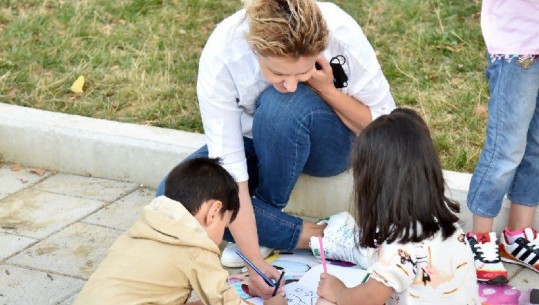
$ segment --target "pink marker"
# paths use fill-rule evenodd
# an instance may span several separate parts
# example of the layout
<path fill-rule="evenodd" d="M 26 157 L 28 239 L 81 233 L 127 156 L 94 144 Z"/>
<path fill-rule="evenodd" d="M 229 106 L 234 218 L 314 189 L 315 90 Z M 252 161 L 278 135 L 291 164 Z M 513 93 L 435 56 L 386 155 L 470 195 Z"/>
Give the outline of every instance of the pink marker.
<path fill-rule="evenodd" d="M 322 237 L 320 236 L 318 237 L 319 241 L 320 249 L 320 254 L 322 262 L 323 270 L 326 274 L 327 273 L 327 269 L 325 255 L 323 245 Z"/>

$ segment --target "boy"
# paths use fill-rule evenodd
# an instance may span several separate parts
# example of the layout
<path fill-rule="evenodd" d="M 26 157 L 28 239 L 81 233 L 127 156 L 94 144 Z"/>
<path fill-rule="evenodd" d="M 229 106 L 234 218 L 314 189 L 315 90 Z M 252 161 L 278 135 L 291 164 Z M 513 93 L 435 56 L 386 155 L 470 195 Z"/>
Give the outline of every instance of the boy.
<path fill-rule="evenodd" d="M 222 241 L 224 230 L 236 217 L 240 208 L 237 184 L 227 171 L 220 166 L 218 159 L 198 158 L 181 163 L 172 170 L 167 179 L 165 196 L 158 197 L 145 207 L 139 220 L 111 246 L 105 258 L 90 278 L 76 300 L 75 305 L 94 304 L 184 304 L 194 290 L 201 300 L 192 304 L 246 304 L 227 283 L 228 273 L 221 266 L 219 257 L 220 253 L 218 246 Z M 285 299 L 279 296 L 270 301 L 278 305 Z"/>

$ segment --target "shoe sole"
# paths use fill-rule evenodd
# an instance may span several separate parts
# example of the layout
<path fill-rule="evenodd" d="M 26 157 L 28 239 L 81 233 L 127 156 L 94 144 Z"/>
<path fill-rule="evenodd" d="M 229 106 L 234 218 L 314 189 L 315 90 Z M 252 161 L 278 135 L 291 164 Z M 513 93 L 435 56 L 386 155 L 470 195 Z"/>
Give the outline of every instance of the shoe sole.
<path fill-rule="evenodd" d="M 511 258 L 507 258 L 502 256 L 501 259 L 503 262 L 512 263 L 510 264 L 515 264 L 528 268 L 528 269 L 533 271 L 539 274 L 539 270 L 538 270 L 534 267 L 529 265 L 529 264 L 524 263 Z"/>
<path fill-rule="evenodd" d="M 483 283 L 490 285 L 503 285 L 508 283 L 508 278 L 502 275 L 499 275 L 494 278 L 489 280 L 485 280 L 481 279 L 478 278 L 478 282 Z"/>
<path fill-rule="evenodd" d="M 519 260 L 506 250 L 505 244 L 501 244 L 499 250 L 501 260 L 504 262 L 515 264 L 525 267 L 539 274 L 539 270 L 538 270 L 533 266 Z"/>
<path fill-rule="evenodd" d="M 223 260 L 221 257 L 221 264 L 226 267 L 231 268 L 241 268 L 245 266 L 246 265 L 244 261 L 240 259 L 238 260 L 231 261 Z M 265 253 L 261 253 L 264 259 L 265 259 L 273 254 L 274 252 L 272 249 L 266 256 Z"/>
<path fill-rule="evenodd" d="M 245 264 L 242 260 L 241 262 L 235 261 L 225 261 L 221 260 L 221 264 L 226 267 L 231 268 L 240 268 L 245 266 Z"/>

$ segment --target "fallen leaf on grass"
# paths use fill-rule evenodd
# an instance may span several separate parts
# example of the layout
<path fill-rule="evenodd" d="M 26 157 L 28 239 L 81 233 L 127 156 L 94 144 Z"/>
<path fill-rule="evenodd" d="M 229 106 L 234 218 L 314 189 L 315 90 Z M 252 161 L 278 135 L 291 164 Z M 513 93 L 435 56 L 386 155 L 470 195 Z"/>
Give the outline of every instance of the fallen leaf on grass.
<path fill-rule="evenodd" d="M 42 169 L 30 169 L 29 171 L 32 173 L 34 173 L 40 176 L 43 176 L 46 172 L 46 170 Z"/>
<path fill-rule="evenodd" d="M 72 92 L 77 93 L 83 93 L 83 89 L 84 83 L 85 81 L 84 76 L 79 76 L 73 83 L 70 89 Z"/>
<path fill-rule="evenodd" d="M 19 164 L 14 164 L 10 166 L 11 171 L 20 171 L 21 169 L 21 165 Z"/>
<path fill-rule="evenodd" d="M 480 118 L 486 117 L 488 112 L 486 107 L 484 105 L 478 104 L 476 107 L 476 115 Z"/>
<path fill-rule="evenodd" d="M 16 89 L 12 89 L 8 91 L 8 96 L 16 96 L 16 95 L 18 92 L 18 90 Z"/>

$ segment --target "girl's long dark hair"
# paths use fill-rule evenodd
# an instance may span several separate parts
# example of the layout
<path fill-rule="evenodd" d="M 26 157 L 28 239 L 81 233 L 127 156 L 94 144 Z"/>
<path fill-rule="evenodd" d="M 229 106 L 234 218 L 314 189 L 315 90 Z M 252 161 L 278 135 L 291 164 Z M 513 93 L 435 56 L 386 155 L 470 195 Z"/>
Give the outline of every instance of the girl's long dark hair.
<path fill-rule="evenodd" d="M 381 116 L 366 127 L 358 137 L 352 155 L 354 183 L 354 199 L 357 210 L 356 214 L 360 233 L 359 245 L 363 247 L 376 247 L 384 242 L 391 243 L 396 241 L 400 243 L 419 242 L 432 236 L 441 229 L 442 235 L 444 239 L 452 235 L 456 229 L 454 225 L 458 220 L 459 205 L 444 196 L 444 183 L 441 166 L 426 124 L 414 110 L 398 108 L 388 115 Z"/>

